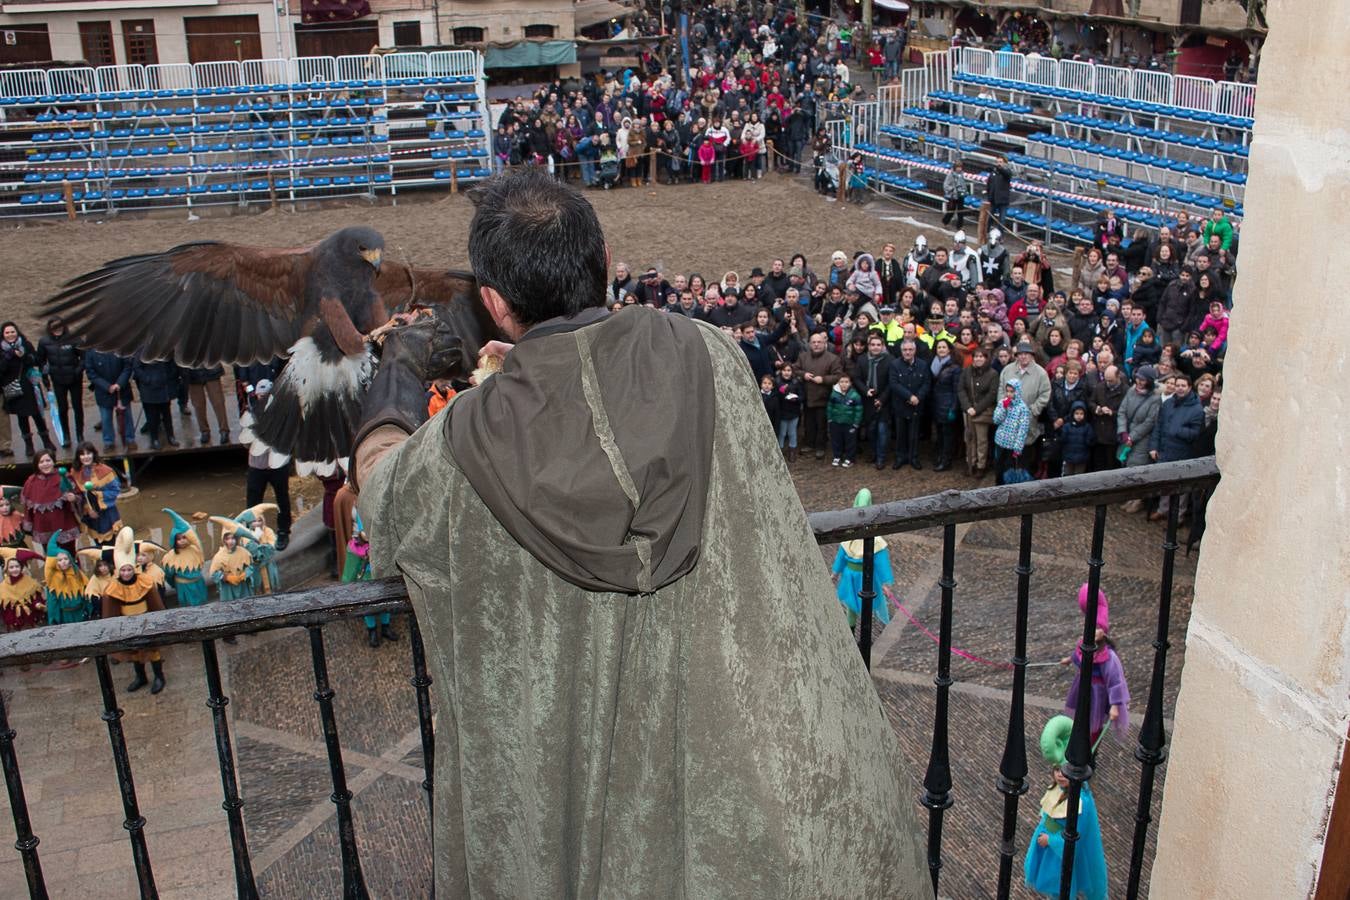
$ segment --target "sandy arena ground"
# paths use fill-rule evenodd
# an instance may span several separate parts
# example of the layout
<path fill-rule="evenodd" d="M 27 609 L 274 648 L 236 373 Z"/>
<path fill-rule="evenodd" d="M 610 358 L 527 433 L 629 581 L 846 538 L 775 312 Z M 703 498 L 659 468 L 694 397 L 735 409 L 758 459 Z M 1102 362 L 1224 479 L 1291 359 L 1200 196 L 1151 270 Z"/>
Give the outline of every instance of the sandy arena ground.
<path fill-rule="evenodd" d="M 585 192 L 598 211 L 616 262 L 622 260 L 637 268 L 655 264 L 665 272 L 698 272 L 712 280 L 735 268 L 743 279 L 756 264 L 767 270 L 773 256 L 803 252 L 816 272 L 826 270 L 832 250 L 879 252 L 886 239 L 895 242 L 903 255 L 917 230 L 905 223 L 880 220 L 857 205 L 829 202 L 812 192 L 808 180 L 771 175 L 761 181 Z M 349 224 L 369 224 L 385 234 L 388 255 L 421 265 L 467 268 L 466 238 L 473 207 L 464 195 L 416 195 L 395 205 L 357 201 L 299 213 L 282 210 L 227 216 L 215 214 L 196 221 L 123 217 L 9 226 L 0 239 L 0 270 L 24 275 L 9 282 L 0 317 L 16 319 L 34 340 L 39 335 L 40 303 L 70 278 L 120 256 L 158 251 L 189 241 L 213 240 L 280 247 L 310 244 Z M 931 243 L 938 239 L 938 229 L 927 230 Z M 897 207 L 891 215 L 913 214 Z"/>

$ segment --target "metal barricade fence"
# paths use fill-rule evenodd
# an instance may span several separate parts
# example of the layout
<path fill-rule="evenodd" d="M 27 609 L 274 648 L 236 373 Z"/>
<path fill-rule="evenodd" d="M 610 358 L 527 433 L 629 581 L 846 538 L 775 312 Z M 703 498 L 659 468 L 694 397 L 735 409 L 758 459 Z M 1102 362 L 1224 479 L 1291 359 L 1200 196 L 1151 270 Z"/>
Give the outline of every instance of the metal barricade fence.
<path fill-rule="evenodd" d="M 1224 115 L 1250 117 L 1254 115 L 1256 85 L 1231 82 L 1223 82 L 1218 84 L 1214 111 Z"/>
<path fill-rule="evenodd" d="M 1131 69 L 1117 67 L 1098 65 L 1096 73 L 1096 92 L 1103 95 L 1123 99 L 1131 99 Z"/>
<path fill-rule="evenodd" d="M 990 51 L 978 48 L 962 47 L 960 51 L 959 60 L 960 60 L 959 71 L 973 75 L 992 76 L 996 75 L 994 60 L 994 54 Z"/>
<path fill-rule="evenodd" d="M 299 84 L 316 83 L 324 83 L 338 80 L 336 58 L 323 56 L 321 57 L 298 57 L 291 60 L 290 72 L 292 81 Z"/>
<path fill-rule="evenodd" d="M 104 92 L 129 91 L 147 90 L 144 69 L 141 65 L 121 65 L 119 66 L 103 66 L 96 69 L 96 82 L 99 91 Z"/>
<path fill-rule="evenodd" d="M 1028 57 L 1026 63 L 1026 81 L 1043 87 L 1059 87 L 1059 62 L 1052 57 L 1038 56 L 1034 58 Z"/>
<path fill-rule="evenodd" d="M 850 112 L 852 121 L 850 148 L 860 143 L 872 142 L 878 134 L 878 103 L 874 101 L 854 103 Z"/>
<path fill-rule="evenodd" d="M 1148 103 L 1169 105 L 1173 103 L 1172 90 L 1172 77 L 1169 73 L 1143 69 L 1135 69 L 1132 74 L 1131 85 L 1131 95 L 1134 100 Z"/>
<path fill-rule="evenodd" d="M 994 56 L 994 73 L 996 77 L 1017 81 L 1027 81 L 1026 74 L 1026 58 L 1024 54 L 1011 51 L 998 51 Z"/>
<path fill-rule="evenodd" d="M 53 69 L 48 74 L 48 80 L 51 93 L 60 94 L 79 94 L 97 90 L 97 82 L 96 71 L 91 67 L 81 67 L 66 69 Z"/>
<path fill-rule="evenodd" d="M 243 84 L 242 67 L 238 61 L 213 61 L 194 64 L 194 76 L 197 87 L 221 88 Z"/>
<path fill-rule="evenodd" d="M 242 85 L 277 85 L 287 83 L 290 79 L 290 59 L 278 58 L 272 59 L 247 60 L 242 63 L 241 70 Z"/>
<path fill-rule="evenodd" d="M 1190 110 L 1209 111 L 1215 108 L 1216 83 L 1213 79 L 1191 76 L 1173 75 L 1173 105 Z"/>
<path fill-rule="evenodd" d="M 1095 66 L 1091 63 L 1074 60 L 1065 60 L 1060 63 L 1059 71 L 1060 81 L 1058 87 L 1068 90 L 1083 92 L 1095 92 L 1096 86 Z"/>
<path fill-rule="evenodd" d="M 920 78 L 909 80 L 917 83 L 923 81 L 926 74 L 923 69 L 903 69 L 901 73 L 900 84 L 884 84 L 877 90 L 877 128 L 900 121 L 902 111 L 907 102 L 907 97 L 920 96 L 912 93 L 906 80 L 910 73 L 918 73 Z"/>
<path fill-rule="evenodd" d="M 146 76 L 151 88 L 158 90 L 183 90 L 192 89 L 195 85 L 195 71 L 193 65 L 186 63 L 176 64 L 158 64 L 146 66 Z"/>

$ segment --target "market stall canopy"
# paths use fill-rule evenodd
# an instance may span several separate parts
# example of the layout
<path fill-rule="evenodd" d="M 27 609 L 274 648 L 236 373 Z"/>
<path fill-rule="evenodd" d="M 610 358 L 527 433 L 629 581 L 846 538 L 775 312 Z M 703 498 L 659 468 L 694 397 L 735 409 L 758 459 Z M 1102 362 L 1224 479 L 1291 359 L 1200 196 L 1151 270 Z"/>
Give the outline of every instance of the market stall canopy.
<path fill-rule="evenodd" d="M 600 22 L 623 17 L 631 12 L 629 8 L 614 0 L 579 0 L 573 5 L 574 27 L 578 31 Z"/>
<path fill-rule="evenodd" d="M 910 8 L 909 4 L 900 0 L 873 0 L 874 5 L 878 7 L 897 12 L 908 12 Z"/>
<path fill-rule="evenodd" d="M 484 67 L 489 69 L 494 68 L 546 66 L 571 64 L 577 61 L 575 42 L 570 41 L 554 40 L 552 41 L 521 41 L 507 45 L 489 45 L 485 48 Z"/>

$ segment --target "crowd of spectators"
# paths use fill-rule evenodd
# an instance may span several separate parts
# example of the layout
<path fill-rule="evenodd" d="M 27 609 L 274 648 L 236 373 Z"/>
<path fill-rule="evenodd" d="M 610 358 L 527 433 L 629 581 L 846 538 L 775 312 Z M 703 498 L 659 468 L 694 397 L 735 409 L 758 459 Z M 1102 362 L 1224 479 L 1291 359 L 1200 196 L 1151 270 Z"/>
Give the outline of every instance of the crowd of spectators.
<path fill-rule="evenodd" d="M 816 267 L 801 253 L 752 268 L 743 282 L 738 272 L 674 274 L 617 263 L 609 290 L 612 309 L 640 303 L 707 321 L 735 336 L 744 351 L 787 460 L 795 462 L 801 448 L 816 459 L 850 467 L 862 455 L 876 466 L 923 468 L 926 444 L 933 468 L 941 472 L 964 462 L 966 474 L 979 479 L 992 471 L 1001 483 L 1014 467 L 1035 478 L 1190 458 L 1213 452 L 1239 232 L 1220 211 L 1201 223 L 1181 214 L 1151 238 L 1139 233 L 1131 241 L 1107 219 L 1099 225 L 1099 242 L 1077 254 L 1070 274 L 1058 273 L 1037 241 L 1016 253 L 1004 247 L 998 228 L 977 248 L 962 231 L 931 246 L 922 234 L 904 254 L 888 242 L 879 253 L 835 251 Z"/>
<path fill-rule="evenodd" d="M 771 169 L 798 173 L 821 123 L 839 115 L 846 104 L 867 94 L 848 62 L 855 59 L 869 65 L 869 54 L 856 46 L 851 28 L 834 20 L 799 13 L 793 4 L 744 1 L 700 6 L 690 11 L 688 80 L 672 41 L 643 51 L 637 67 L 601 72 L 601 77 L 577 83 L 556 81 L 509 102 L 495 124 L 493 155 L 497 166 L 547 165 L 562 178 L 594 187 L 638 186 L 655 180 L 708 182 L 734 178 L 756 179 Z M 902 31 L 868 48 L 877 66 L 898 73 L 905 39 Z M 655 27 L 656 15 L 640 16 L 636 29 Z"/>

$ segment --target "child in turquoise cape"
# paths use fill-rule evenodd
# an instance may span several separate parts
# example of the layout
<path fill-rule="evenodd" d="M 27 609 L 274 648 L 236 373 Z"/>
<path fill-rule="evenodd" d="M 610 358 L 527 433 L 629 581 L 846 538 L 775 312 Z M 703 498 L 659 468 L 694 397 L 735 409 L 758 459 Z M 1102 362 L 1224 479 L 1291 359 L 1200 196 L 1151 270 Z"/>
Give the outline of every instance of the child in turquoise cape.
<path fill-rule="evenodd" d="M 832 568 L 832 573 L 838 576 L 836 591 L 839 601 L 846 609 L 850 627 L 854 626 L 861 611 L 860 595 L 863 589 L 863 540 L 855 540 L 840 544 Z M 875 537 L 874 541 L 874 556 L 872 589 L 875 594 L 872 603 L 874 617 L 884 625 L 891 621 L 885 588 L 894 581 L 888 548 L 883 538 Z M 855 496 L 854 507 L 871 506 L 871 491 L 864 488 Z"/>
<path fill-rule="evenodd" d="M 1040 742 L 1043 755 L 1052 766 L 1053 783 L 1040 800 L 1041 818 L 1032 836 L 1024 865 L 1025 883 L 1038 894 L 1059 898 L 1064 848 L 1064 831 L 1068 815 L 1069 779 L 1061 772 L 1073 724 L 1073 720 L 1060 714 L 1049 720 L 1042 733 Z M 1078 840 L 1075 848 L 1070 897 L 1091 900 L 1105 900 L 1108 896 L 1107 868 L 1095 799 L 1089 785 L 1084 783 L 1081 790 L 1077 823 Z"/>

